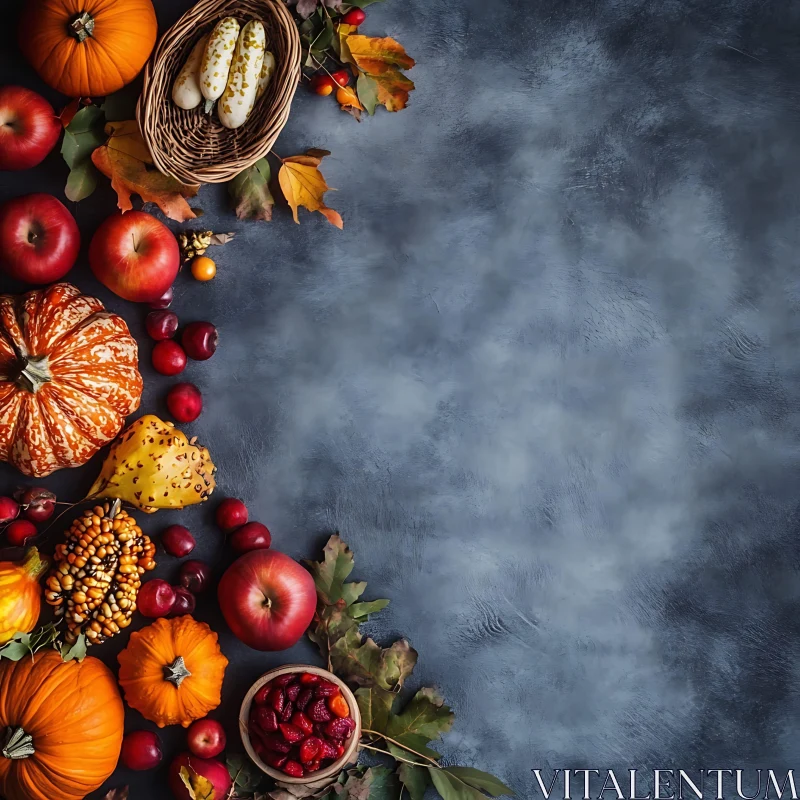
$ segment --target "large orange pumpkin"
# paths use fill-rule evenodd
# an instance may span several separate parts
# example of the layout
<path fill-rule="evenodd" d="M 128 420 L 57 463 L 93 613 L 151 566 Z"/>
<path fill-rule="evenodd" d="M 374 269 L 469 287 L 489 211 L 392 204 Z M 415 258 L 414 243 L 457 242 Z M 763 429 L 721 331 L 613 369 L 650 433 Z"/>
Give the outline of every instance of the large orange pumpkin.
<path fill-rule="evenodd" d="M 82 295 L 73 285 L 61 283 L 20 296 L 0 295 L 0 460 L 9 461 L 26 475 L 41 477 L 61 468 L 80 466 L 117 435 L 127 416 L 138 408 L 142 390 L 142 380 L 138 370 L 138 348 L 124 321 L 118 316 L 105 311 L 100 300 Z"/>
<path fill-rule="evenodd" d="M 22 52 L 44 81 L 57 90 L 72 97 L 95 97 L 113 93 L 132 81 L 142 69 L 154 46 L 157 34 L 157 21 L 151 0 L 27 0 L 21 17 L 19 39 Z"/>
<path fill-rule="evenodd" d="M 0 795 L 7 800 L 80 800 L 100 786 L 115 769 L 121 748 L 124 722 L 123 705 L 112 674 L 97 658 L 88 657 L 82 662 L 63 662 L 59 653 L 50 650 L 16 662 L 0 660 Z"/>
<path fill-rule="evenodd" d="M 219 647 L 217 634 L 206 624 L 195 620 L 189 615 L 169 619 L 161 618 L 151 625 L 132 634 L 127 648 L 119 654 L 119 684 L 123 688 L 127 704 L 161 727 L 177 724 L 187 727 L 195 720 L 204 717 L 220 704 L 223 679 L 228 662 Z"/>

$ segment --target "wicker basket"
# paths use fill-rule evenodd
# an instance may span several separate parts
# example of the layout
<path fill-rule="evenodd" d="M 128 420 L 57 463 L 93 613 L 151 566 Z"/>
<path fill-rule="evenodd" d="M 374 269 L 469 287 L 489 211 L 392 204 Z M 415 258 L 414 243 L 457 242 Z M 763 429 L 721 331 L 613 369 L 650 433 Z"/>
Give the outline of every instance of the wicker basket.
<path fill-rule="evenodd" d="M 228 180 L 267 154 L 287 121 L 300 73 L 301 45 L 297 27 L 283 0 L 201 0 L 178 20 L 162 37 L 145 69 L 143 90 L 137 108 L 137 116 L 143 137 L 149 148 L 155 165 L 160 171 L 187 183 L 220 183 Z M 171 100 L 172 85 L 197 40 L 211 30 L 218 20 L 226 16 L 233 16 L 243 21 L 255 18 L 263 20 L 267 36 L 267 47 L 276 57 L 276 70 L 266 91 L 257 101 L 249 119 L 240 127 L 231 131 L 221 125 L 215 113 L 205 114 L 201 105 L 189 111 L 178 108 Z"/>

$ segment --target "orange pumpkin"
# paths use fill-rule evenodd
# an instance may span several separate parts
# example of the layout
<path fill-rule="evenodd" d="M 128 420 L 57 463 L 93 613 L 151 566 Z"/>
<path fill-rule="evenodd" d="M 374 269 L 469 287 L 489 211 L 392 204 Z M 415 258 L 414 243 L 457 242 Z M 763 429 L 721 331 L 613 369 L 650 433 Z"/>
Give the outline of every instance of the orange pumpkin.
<path fill-rule="evenodd" d="M 119 683 L 123 690 L 128 704 L 160 727 L 177 724 L 187 727 L 195 720 L 204 717 L 220 704 L 223 678 L 228 662 L 219 647 L 217 635 L 204 623 L 196 621 L 190 615 L 169 619 L 161 618 L 151 625 L 132 634 L 127 648 L 119 654 Z"/>
<path fill-rule="evenodd" d="M 53 88 L 71 97 L 95 97 L 111 94 L 132 81 L 141 71 L 155 44 L 157 33 L 156 17 L 151 0 L 26 0 L 20 23 L 19 41 L 22 52 L 44 81 Z"/>
<path fill-rule="evenodd" d="M 123 319 L 106 311 L 100 300 L 82 295 L 73 285 L 61 283 L 20 296 L 0 295 L 0 460 L 9 461 L 26 475 L 41 477 L 61 468 L 80 466 L 117 435 L 126 417 L 138 408 L 142 390 L 142 380 L 138 370 L 138 348 Z"/>
<path fill-rule="evenodd" d="M 38 581 L 50 565 L 48 559 L 41 556 L 36 548 L 32 547 L 26 554 L 22 562 L 0 562 L 0 645 L 5 644 L 17 633 L 29 633 L 34 627 L 40 615 L 42 590 Z"/>
<path fill-rule="evenodd" d="M 15 662 L 0 660 L 0 795 L 7 800 L 80 800 L 100 786 L 115 769 L 121 748 L 124 720 L 123 705 L 111 671 L 96 658 L 88 657 L 82 661 L 63 662 L 59 653 L 49 649 Z"/>

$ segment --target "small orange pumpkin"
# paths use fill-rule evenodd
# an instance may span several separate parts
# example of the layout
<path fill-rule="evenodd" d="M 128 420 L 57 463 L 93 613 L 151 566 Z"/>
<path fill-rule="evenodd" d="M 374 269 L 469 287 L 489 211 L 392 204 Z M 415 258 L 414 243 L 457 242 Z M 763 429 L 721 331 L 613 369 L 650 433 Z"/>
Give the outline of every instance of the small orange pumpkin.
<path fill-rule="evenodd" d="M 19 41 L 22 52 L 44 81 L 53 88 L 71 97 L 98 97 L 116 92 L 135 78 L 144 66 L 155 44 L 157 33 L 157 21 L 151 0 L 27 0 L 21 17 Z"/>
<path fill-rule="evenodd" d="M 217 634 L 207 625 L 187 615 L 170 619 L 161 618 L 151 625 L 132 634 L 127 648 L 119 654 L 119 684 L 123 688 L 127 704 L 161 727 L 177 724 L 187 727 L 195 720 L 204 717 L 220 704 L 223 678 L 228 662 L 219 647 Z"/>
<path fill-rule="evenodd" d="M 0 660 L 0 795 L 7 800 L 80 800 L 100 786 L 115 770 L 121 747 L 124 722 L 124 708 L 111 671 L 96 658 L 88 657 L 81 661 L 63 662 L 58 651 L 48 650 L 15 662 Z"/>
<path fill-rule="evenodd" d="M 50 565 L 48 559 L 40 555 L 36 547 L 31 547 L 22 562 L 0 562 L 0 645 L 5 644 L 17 633 L 29 633 L 34 627 L 40 615 L 42 590 L 38 581 Z"/>
<path fill-rule="evenodd" d="M 123 319 L 106 311 L 99 300 L 84 295 L 69 283 L 60 283 L 19 296 L 0 295 L 0 460 L 9 462 L 26 475 L 41 477 L 61 468 L 81 466 L 117 435 L 126 417 L 138 408 L 142 390 L 142 379 L 138 371 L 138 348 Z"/>

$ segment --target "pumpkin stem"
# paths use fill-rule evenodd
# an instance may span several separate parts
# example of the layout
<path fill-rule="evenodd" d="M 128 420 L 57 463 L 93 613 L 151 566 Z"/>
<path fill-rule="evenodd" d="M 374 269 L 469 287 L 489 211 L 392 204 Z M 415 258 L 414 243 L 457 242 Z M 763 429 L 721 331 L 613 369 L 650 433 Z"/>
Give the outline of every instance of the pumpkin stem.
<path fill-rule="evenodd" d="M 83 42 L 87 38 L 93 35 L 95 23 L 94 18 L 87 11 L 83 11 L 75 17 L 69 25 L 69 31 L 79 42 Z"/>
<path fill-rule="evenodd" d="M 16 383 L 21 387 L 34 394 L 46 384 L 52 380 L 52 376 L 49 369 L 47 356 L 27 356 L 22 359 L 22 365 L 16 379 Z"/>
<path fill-rule="evenodd" d="M 32 736 L 28 734 L 20 727 L 14 729 L 8 726 L 4 736 L 1 753 L 4 758 L 18 760 L 25 759 L 35 754 L 35 750 Z"/>
<path fill-rule="evenodd" d="M 164 667 L 164 676 L 166 680 L 174 684 L 176 688 L 179 688 L 184 679 L 191 676 L 191 672 L 186 668 L 184 660 L 182 656 L 178 656 L 173 663 Z"/>
<path fill-rule="evenodd" d="M 41 576 L 50 566 L 50 560 L 41 554 L 36 547 L 31 547 L 26 553 L 22 565 L 23 568 L 33 580 L 38 581 Z"/>

